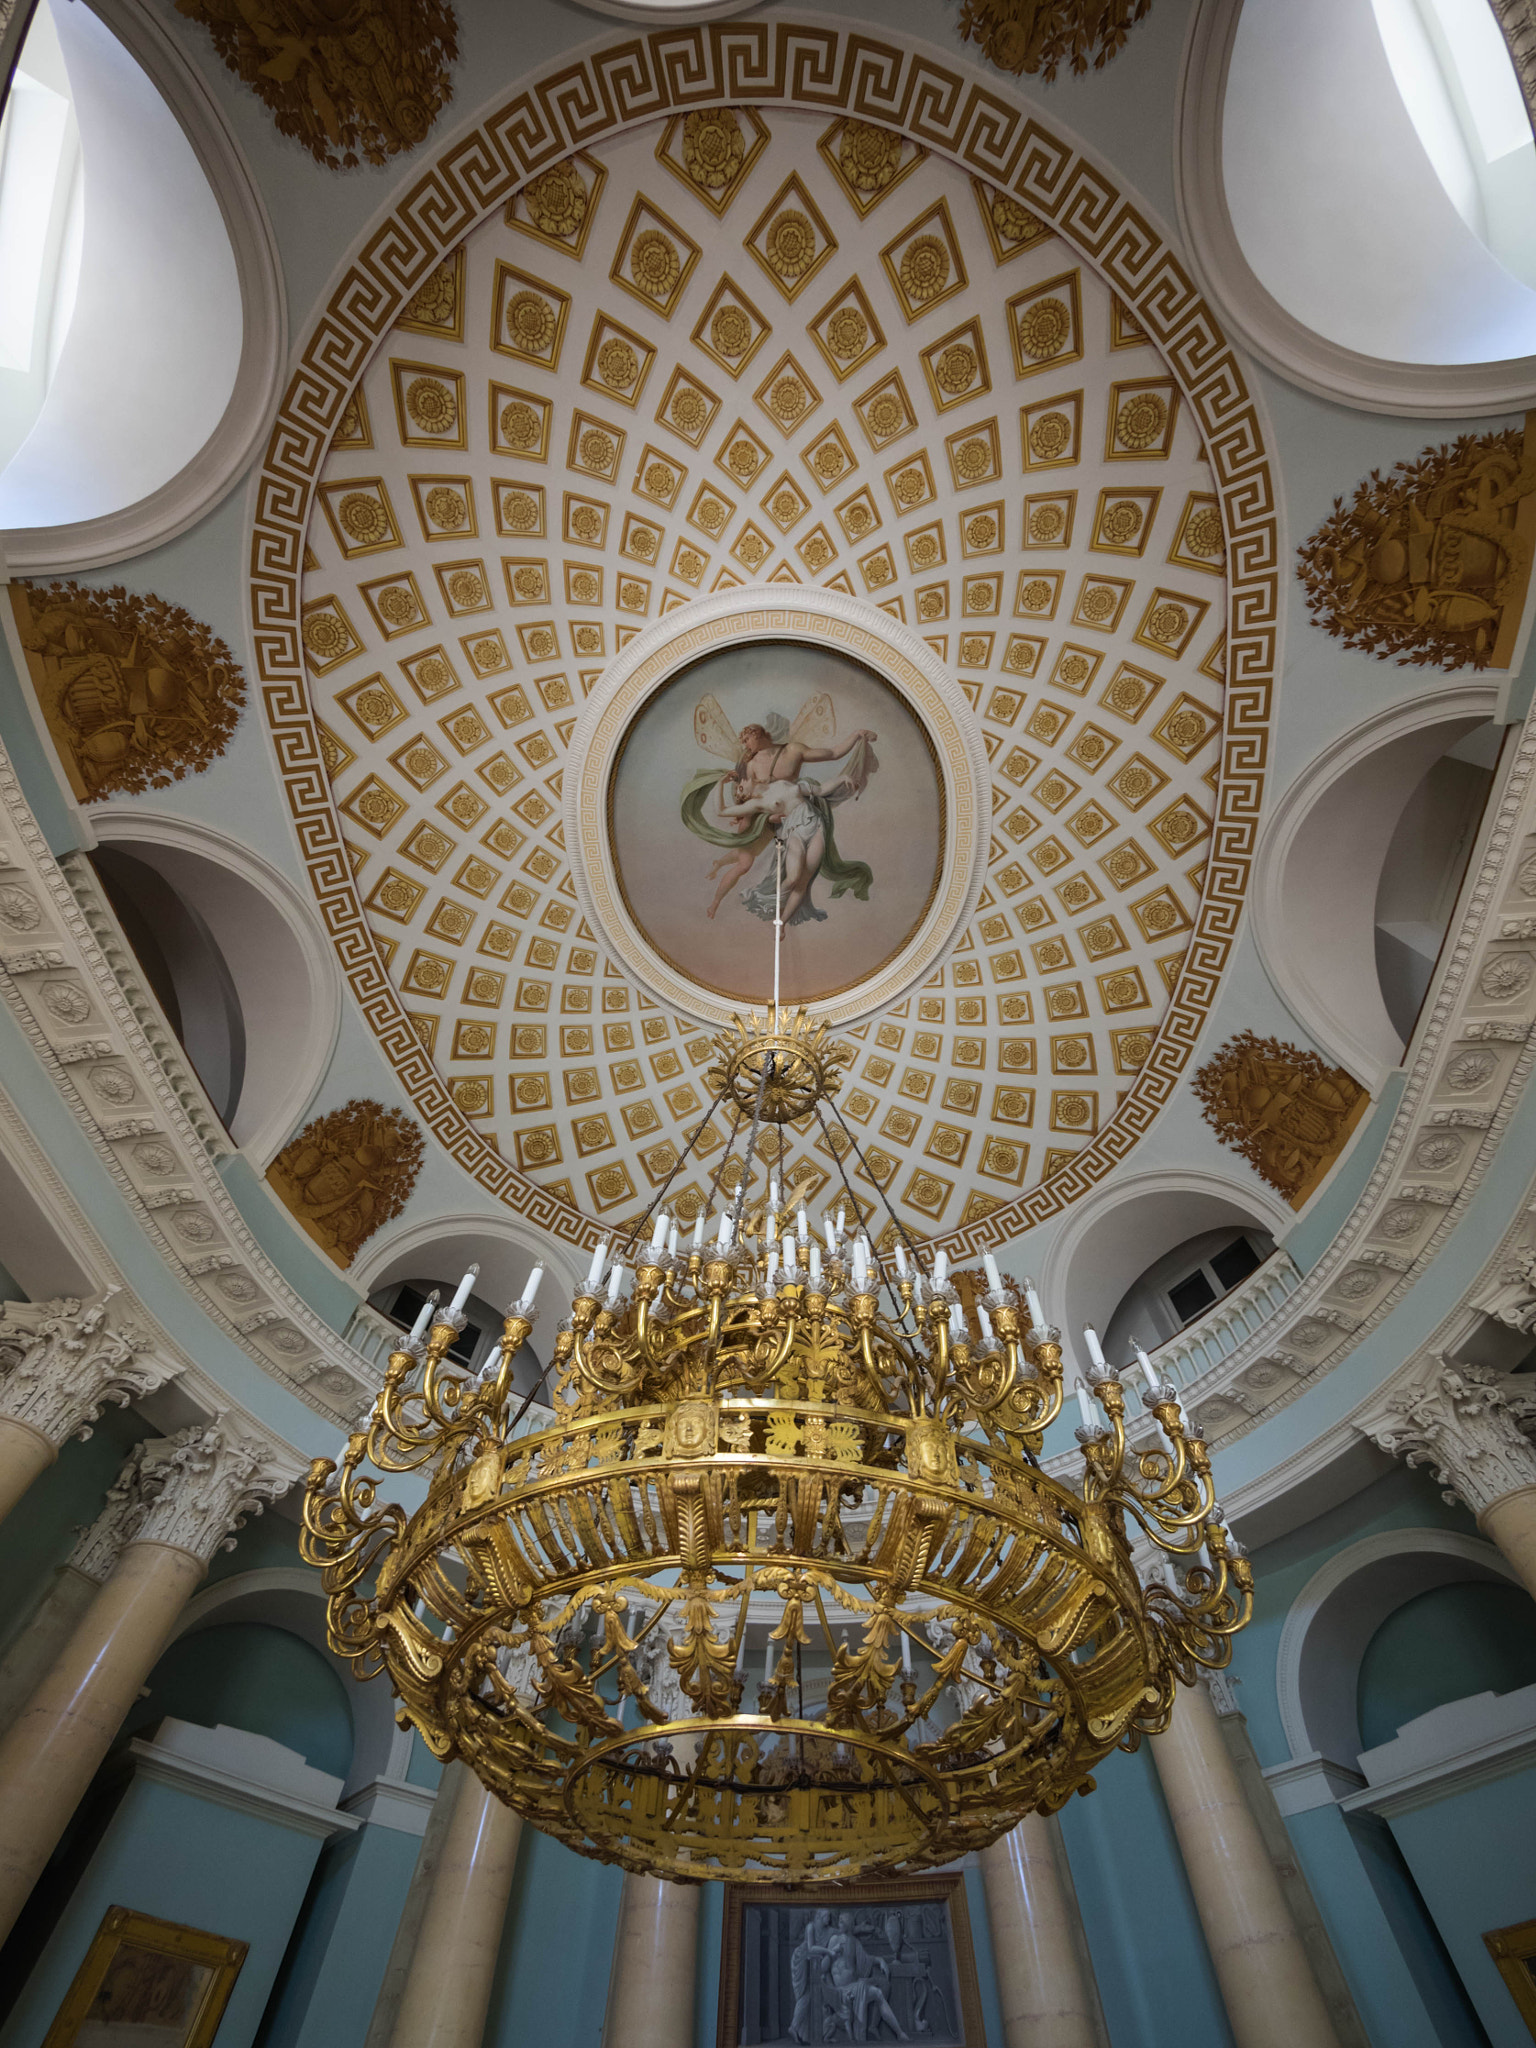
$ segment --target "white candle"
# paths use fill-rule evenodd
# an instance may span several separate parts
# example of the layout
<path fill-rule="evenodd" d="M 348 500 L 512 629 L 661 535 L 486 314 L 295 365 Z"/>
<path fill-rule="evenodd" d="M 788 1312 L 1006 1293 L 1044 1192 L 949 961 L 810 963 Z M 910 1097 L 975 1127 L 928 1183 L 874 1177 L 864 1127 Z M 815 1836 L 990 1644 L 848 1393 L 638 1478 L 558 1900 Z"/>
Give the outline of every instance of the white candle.
<path fill-rule="evenodd" d="M 703 1240 L 706 1218 L 706 1212 L 702 1207 L 695 1221 L 693 1240 L 693 1250 L 697 1252 L 702 1250 Z"/>
<path fill-rule="evenodd" d="M 462 1311 L 479 1271 L 478 1263 L 470 1267 L 463 1277 L 453 1298 L 448 1312 L 450 1317 L 456 1316 Z"/>
<path fill-rule="evenodd" d="M 904 1628 L 901 1632 L 901 1653 L 903 1673 L 907 1676 L 911 1676 L 911 1649 L 910 1638 Z"/>
<path fill-rule="evenodd" d="M 1002 1282 L 996 1259 L 991 1253 L 984 1254 L 983 1263 L 989 1289 L 994 1294 L 1000 1294 L 1002 1290 Z"/>
<path fill-rule="evenodd" d="M 771 1210 L 776 1213 L 781 1206 L 780 1180 L 775 1175 L 770 1177 L 769 1198 L 769 1205 Z"/>
<path fill-rule="evenodd" d="M 821 1249 L 819 1245 L 812 1244 L 809 1253 L 810 1283 L 813 1290 L 819 1291 L 822 1283 L 822 1264 Z"/>
<path fill-rule="evenodd" d="M 1081 1378 L 1075 1382 L 1075 1389 L 1081 1412 L 1083 1427 L 1090 1429 L 1098 1428 L 1098 1416 L 1088 1386 Z"/>
<path fill-rule="evenodd" d="M 823 1231 L 828 1255 L 834 1255 L 837 1249 L 837 1235 L 835 1223 L 829 1215 L 823 1218 Z"/>
<path fill-rule="evenodd" d="M 792 1282 L 796 1279 L 795 1242 L 792 1236 L 784 1238 L 782 1246 L 783 1264 L 783 1276 L 786 1283 Z"/>
<path fill-rule="evenodd" d="M 606 1240 L 599 1244 L 593 1255 L 586 1280 L 584 1292 L 594 1294 L 600 1286 L 607 1257 L 608 1245 Z"/>
<path fill-rule="evenodd" d="M 1155 1391 L 1160 1386 L 1157 1370 L 1140 1343 L 1133 1340 L 1133 1345 L 1138 1363 L 1142 1369 L 1147 1380 L 1149 1390 Z"/>
<path fill-rule="evenodd" d="M 894 1246 L 894 1255 L 898 1276 L 902 1280 L 906 1280 L 909 1276 L 909 1266 L 905 1249 L 899 1239 Z"/>
<path fill-rule="evenodd" d="M 776 1247 L 770 1246 L 765 1256 L 766 1287 L 769 1294 L 774 1291 L 775 1279 L 779 1262 L 779 1254 Z"/>
<path fill-rule="evenodd" d="M 935 1287 L 942 1287 L 946 1284 L 948 1275 L 948 1254 L 941 1249 L 934 1254 L 933 1267 L 933 1278 Z"/>
<path fill-rule="evenodd" d="M 1085 1326 L 1083 1332 L 1084 1341 L 1090 1359 L 1094 1366 L 1102 1370 L 1108 1367 L 1097 1333 L 1092 1326 Z"/>
<path fill-rule="evenodd" d="M 862 1293 L 866 1291 L 868 1279 L 868 1250 L 862 1237 L 854 1243 L 852 1258 L 852 1265 L 855 1292 Z"/>
<path fill-rule="evenodd" d="M 718 1249 L 728 1250 L 732 1244 L 733 1226 L 729 1211 L 723 1211 L 720 1220 L 717 1238 Z"/>
<path fill-rule="evenodd" d="M 1042 1329 L 1046 1327 L 1045 1319 L 1041 1302 L 1032 1280 L 1026 1280 L 1025 1285 L 1026 1300 L 1033 1328 Z"/>
<path fill-rule="evenodd" d="M 533 1306 L 544 1272 L 543 1265 L 536 1265 L 530 1272 L 522 1295 L 516 1306 L 515 1313 L 526 1316 Z"/>
<path fill-rule="evenodd" d="M 774 1661 L 774 1645 L 771 1636 L 765 1643 L 764 1677 L 763 1681 L 765 1686 L 770 1685 L 773 1677 Z"/>
<path fill-rule="evenodd" d="M 666 1240 L 668 1221 L 667 1212 L 661 1210 L 656 1219 L 653 1229 L 650 1248 L 653 1256 L 660 1253 Z"/>
<path fill-rule="evenodd" d="M 968 1341 L 968 1328 L 962 1304 L 957 1300 L 951 1305 L 949 1320 L 950 1339 L 953 1343 L 960 1344 Z"/>
<path fill-rule="evenodd" d="M 679 1227 L 676 1221 L 673 1221 L 669 1228 L 667 1249 L 669 1257 L 676 1258 L 679 1240 Z"/>
<path fill-rule="evenodd" d="M 846 1206 L 840 1206 L 836 1218 L 836 1232 L 838 1241 L 842 1241 L 846 1228 Z"/>
<path fill-rule="evenodd" d="M 804 1202 L 798 1206 L 797 1223 L 797 1235 L 799 1243 L 803 1246 L 807 1243 L 808 1235 L 808 1220 Z"/>
<path fill-rule="evenodd" d="M 994 1349 L 996 1344 L 995 1334 L 988 1311 L 983 1305 L 978 1304 L 977 1311 L 983 1346 L 988 1350 Z"/>
<path fill-rule="evenodd" d="M 607 1295 L 607 1306 L 611 1311 L 617 1304 L 624 1277 L 625 1270 L 622 1264 L 616 1261 L 609 1275 Z"/>
<path fill-rule="evenodd" d="M 435 1290 L 423 1305 L 409 1333 L 408 1343 L 414 1346 L 423 1336 L 437 1308 L 439 1297 Z"/>

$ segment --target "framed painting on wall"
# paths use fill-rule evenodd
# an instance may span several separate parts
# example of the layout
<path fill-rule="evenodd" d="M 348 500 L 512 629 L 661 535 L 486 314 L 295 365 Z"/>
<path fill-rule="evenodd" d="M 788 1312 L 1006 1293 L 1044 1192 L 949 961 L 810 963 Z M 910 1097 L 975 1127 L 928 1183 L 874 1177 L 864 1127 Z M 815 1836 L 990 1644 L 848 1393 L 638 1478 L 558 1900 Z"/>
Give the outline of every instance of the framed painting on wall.
<path fill-rule="evenodd" d="M 1536 2040 L 1536 1920 L 1529 1921 L 1485 1933 L 1482 1938 L 1532 2037 Z"/>
<path fill-rule="evenodd" d="M 822 2048 L 822 2044 L 919 2041 L 927 2048 L 986 2048 L 963 1877 L 952 1873 L 917 1879 L 872 1881 L 828 1888 L 728 1887 L 725 1902 L 717 2048 Z"/>
<path fill-rule="evenodd" d="M 43 2048 L 210 2048 L 247 1953 L 249 1944 L 114 1906 L 107 1911 L 43 2044 Z"/>

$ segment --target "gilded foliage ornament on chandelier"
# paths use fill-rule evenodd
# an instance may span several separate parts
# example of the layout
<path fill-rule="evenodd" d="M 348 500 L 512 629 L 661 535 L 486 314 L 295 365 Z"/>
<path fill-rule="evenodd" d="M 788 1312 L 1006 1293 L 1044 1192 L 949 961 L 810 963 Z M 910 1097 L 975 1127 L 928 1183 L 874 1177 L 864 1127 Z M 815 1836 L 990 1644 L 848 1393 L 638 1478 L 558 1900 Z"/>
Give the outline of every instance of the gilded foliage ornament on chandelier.
<path fill-rule="evenodd" d="M 323 166 L 349 169 L 364 161 L 377 166 L 423 142 L 453 92 L 448 67 L 458 52 L 456 15 L 447 0 L 340 0 L 339 6 L 313 0 L 176 0 L 177 11 L 208 29 L 220 58 L 268 107 L 280 132 L 299 141 Z"/>
<path fill-rule="evenodd" d="M 12 607 L 33 687 L 74 794 L 81 803 L 163 787 L 208 767 L 229 745 L 245 701 L 244 674 L 227 645 L 187 611 L 152 594 L 85 587 L 72 580 L 44 585 L 12 583 Z"/>
<path fill-rule="evenodd" d="M 1042 75 L 1049 82 L 1065 60 L 1076 73 L 1103 66 L 1123 47 L 1131 26 L 1149 11 L 1151 0 L 964 0 L 959 27 L 963 38 L 978 44 L 986 57 L 1004 71 Z"/>
<path fill-rule="evenodd" d="M 368 1099 L 355 1099 L 307 1124 L 267 1168 L 269 1181 L 301 1226 L 339 1266 L 346 1267 L 369 1236 L 402 1211 L 419 1175 L 425 1143 L 418 1125 L 402 1112 Z"/>
<path fill-rule="evenodd" d="M 687 1246 L 663 1211 L 616 1250 L 602 1244 L 549 1349 L 553 1416 L 525 1433 L 512 1372 L 532 1329 L 538 1274 L 507 1316 L 500 1352 L 474 1373 L 449 1359 L 473 1272 L 447 1311 L 429 1308 L 392 1356 L 369 1423 L 309 1470 L 304 1555 L 323 1572 L 331 1646 L 364 1678 L 385 1674 L 409 1722 L 442 1759 L 459 1758 L 527 1820 L 587 1856 L 671 1879 L 817 1883 L 946 1863 L 1092 1786 L 1097 1763 L 1168 1725 L 1178 1685 L 1224 1663 L 1251 1610 L 1252 1571 L 1213 1498 L 1208 1452 L 1146 1354 L 1138 1448 L 1127 1439 L 1127 1394 L 1093 1338 L 1078 1399 L 1079 1488 L 1046 1474 L 1039 1454 L 1065 1393 L 1061 1345 L 1034 1292 L 986 1261 L 964 1288 L 899 1229 L 878 1248 L 829 1213 L 816 1233 L 778 1199 L 745 1214 L 759 1127 L 824 1113 L 849 1052 L 818 1026 L 776 1010 L 719 1035 L 709 1084 L 752 1128 L 735 1195 L 710 1242 L 702 1212 Z M 383 1474 L 423 1473 L 426 1499 L 411 1513 L 382 1497 Z"/>
<path fill-rule="evenodd" d="M 1238 1151 L 1269 1185 L 1298 1207 L 1330 1167 L 1368 1103 L 1368 1094 L 1343 1068 L 1329 1067 L 1315 1051 L 1246 1030 L 1227 1042 L 1197 1071 L 1192 1084 L 1206 1119 L 1222 1143 Z"/>
<path fill-rule="evenodd" d="M 1336 497 L 1331 513 L 1299 547 L 1299 573 L 1315 623 L 1347 645 L 1402 664 L 1448 668 L 1506 666 L 1513 654 L 1536 540 L 1536 444 L 1527 427 L 1460 437 L 1360 481 L 1348 503 Z"/>

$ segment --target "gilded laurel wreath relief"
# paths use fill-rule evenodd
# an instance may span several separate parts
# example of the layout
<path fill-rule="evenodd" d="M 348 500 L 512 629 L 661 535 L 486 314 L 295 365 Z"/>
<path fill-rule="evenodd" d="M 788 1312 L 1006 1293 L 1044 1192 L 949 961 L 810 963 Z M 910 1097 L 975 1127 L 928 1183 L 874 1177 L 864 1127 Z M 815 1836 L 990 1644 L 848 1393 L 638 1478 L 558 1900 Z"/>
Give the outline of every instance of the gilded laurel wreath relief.
<path fill-rule="evenodd" d="M 1299 573 L 1315 621 L 1345 644 L 1406 665 L 1507 668 L 1515 650 L 1536 538 L 1536 447 L 1527 426 L 1462 437 L 1360 481 L 1349 501 L 1336 497 L 1330 516 L 1301 544 Z"/>
<path fill-rule="evenodd" d="M 268 1168 L 268 1179 L 296 1220 L 337 1265 L 346 1267 L 369 1236 L 403 1209 L 417 1178 L 425 1149 L 422 1134 L 411 1119 L 372 1100 L 359 1098 L 310 1122 L 283 1150 Z"/>
<path fill-rule="evenodd" d="M 319 163 L 335 170 L 365 162 L 376 165 L 423 142 L 452 93 L 448 67 L 457 54 L 457 21 L 448 0 L 250 0 L 176 0 L 177 11 L 208 30 L 220 58 L 267 106 L 280 132 L 300 142 Z"/>
<path fill-rule="evenodd" d="M 226 644 L 186 611 L 155 596 L 85 588 L 71 581 L 42 586 L 13 582 L 9 592 L 33 688 L 74 794 L 82 802 L 158 788 L 207 768 L 229 745 L 246 698 L 242 672 Z"/>
<path fill-rule="evenodd" d="M 1328 1171 L 1367 1106 L 1368 1095 L 1342 1068 L 1330 1067 L 1314 1052 L 1274 1038 L 1260 1038 L 1250 1029 L 1229 1040 L 1195 1075 L 1193 1085 L 1205 1117 L 1222 1143 L 1238 1151 L 1268 1184 L 1299 1208 Z"/>

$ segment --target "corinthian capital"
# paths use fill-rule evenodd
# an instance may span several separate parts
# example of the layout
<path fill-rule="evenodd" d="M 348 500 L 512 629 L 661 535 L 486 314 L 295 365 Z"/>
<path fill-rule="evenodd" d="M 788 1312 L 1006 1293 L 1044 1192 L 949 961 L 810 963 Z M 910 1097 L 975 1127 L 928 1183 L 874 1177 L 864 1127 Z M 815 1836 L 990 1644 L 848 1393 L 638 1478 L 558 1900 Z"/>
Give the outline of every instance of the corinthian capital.
<path fill-rule="evenodd" d="M 44 1303 L 6 1303 L 0 1310 L 0 1417 L 25 1425 L 59 1448 L 73 1435 L 90 1436 L 90 1425 L 108 1402 L 124 1407 L 177 1376 L 178 1367 L 152 1353 L 148 1335 L 113 1316 L 111 1293 L 88 1302 L 69 1297 Z"/>
<path fill-rule="evenodd" d="M 1517 1491 L 1536 1486 L 1536 1448 L 1519 1425 L 1536 1419 L 1536 1400 L 1485 1368 L 1455 1364 L 1441 1356 L 1430 1379 L 1395 1397 L 1378 1417 L 1361 1423 L 1364 1433 L 1389 1453 L 1434 1471 L 1448 1501 L 1459 1501 L 1480 1517 L 1500 1500 Z"/>
<path fill-rule="evenodd" d="M 233 1547 L 233 1533 L 292 1485 L 302 1467 L 291 1455 L 244 1437 L 223 1423 L 191 1426 L 168 1438 L 153 1440 L 145 1445 L 136 1483 L 143 1498 L 142 1512 L 128 1510 L 137 1523 L 121 1542 L 151 1541 L 186 1550 L 207 1564 L 219 1549 Z"/>

